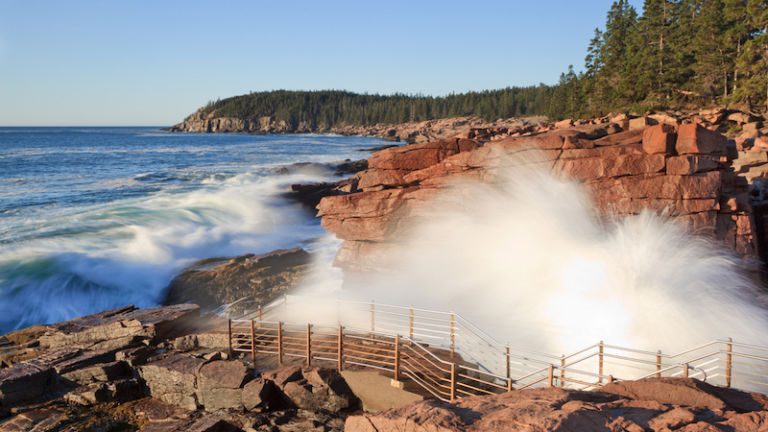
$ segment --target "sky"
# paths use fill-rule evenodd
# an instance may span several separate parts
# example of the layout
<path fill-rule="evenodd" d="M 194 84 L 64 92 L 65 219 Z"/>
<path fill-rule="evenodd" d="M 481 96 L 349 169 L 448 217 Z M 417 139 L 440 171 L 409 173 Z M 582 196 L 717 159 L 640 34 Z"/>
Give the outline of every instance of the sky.
<path fill-rule="evenodd" d="M 207 102 L 254 91 L 342 89 L 356 92 L 443 95 L 453 92 L 555 83 L 570 63 L 582 70 L 587 46 L 596 27 L 602 28 L 612 0 L 506 0 L 441 1 L 397 0 L 218 1 L 132 0 L 68 1 L 0 0 L 0 126 L 165 126 L 175 124 Z M 630 1 L 640 12 L 641 0 Z"/>

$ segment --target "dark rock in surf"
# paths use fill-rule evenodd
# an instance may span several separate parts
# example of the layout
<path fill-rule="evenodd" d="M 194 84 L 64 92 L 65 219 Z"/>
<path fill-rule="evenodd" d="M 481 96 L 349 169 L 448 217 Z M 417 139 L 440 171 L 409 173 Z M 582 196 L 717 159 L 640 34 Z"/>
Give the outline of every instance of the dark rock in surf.
<path fill-rule="evenodd" d="M 258 255 L 249 254 L 233 258 L 213 258 L 200 261 L 173 279 L 167 289 L 165 304 L 177 303 L 183 301 L 191 301 L 208 310 L 243 299 L 252 306 L 256 304 L 265 304 L 287 292 L 298 285 L 309 269 L 310 254 L 300 248 L 277 250 L 269 253 Z"/>
<path fill-rule="evenodd" d="M 335 175 L 341 176 L 344 175 L 354 174 L 360 171 L 362 171 L 368 168 L 368 163 L 367 159 L 355 160 L 346 159 L 346 160 L 342 162 L 337 164 L 335 168 Z"/>
<path fill-rule="evenodd" d="M 343 195 L 351 192 L 357 189 L 358 181 L 358 177 L 355 176 L 338 182 L 325 182 L 302 184 L 294 184 L 290 186 L 290 190 L 283 195 L 284 197 L 298 202 L 303 205 L 314 215 L 316 214 L 316 208 L 322 198 L 332 196 Z"/>

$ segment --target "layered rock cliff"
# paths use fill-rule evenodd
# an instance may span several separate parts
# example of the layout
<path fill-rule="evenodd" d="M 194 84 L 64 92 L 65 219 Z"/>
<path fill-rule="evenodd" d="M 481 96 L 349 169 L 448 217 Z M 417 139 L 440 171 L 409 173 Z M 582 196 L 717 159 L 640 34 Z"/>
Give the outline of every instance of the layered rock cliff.
<path fill-rule="evenodd" d="M 323 226 L 344 240 L 335 263 L 349 271 L 365 271 L 378 268 L 389 246 L 400 241 L 405 228 L 437 194 L 458 180 L 470 179 L 490 184 L 501 182 L 510 160 L 519 160 L 520 155 L 527 154 L 528 161 L 559 175 L 580 181 L 589 188 L 596 206 L 602 213 L 621 216 L 636 214 L 645 208 L 667 211 L 670 217 L 683 222 L 695 232 L 721 241 L 755 269 L 759 234 L 750 202 L 750 184 L 742 171 L 750 169 L 749 158 L 761 161 L 768 146 L 763 147 L 762 138 L 729 140 L 719 132 L 723 114 L 714 111 L 683 119 L 667 115 L 632 118 L 623 115 L 576 122 L 568 120 L 552 125 L 474 128 L 454 138 L 387 149 L 376 153 L 368 159 L 369 168 L 356 176 L 357 186 L 348 193 L 323 198 L 318 207 Z M 758 174 L 748 180 L 752 181 L 763 176 Z"/>

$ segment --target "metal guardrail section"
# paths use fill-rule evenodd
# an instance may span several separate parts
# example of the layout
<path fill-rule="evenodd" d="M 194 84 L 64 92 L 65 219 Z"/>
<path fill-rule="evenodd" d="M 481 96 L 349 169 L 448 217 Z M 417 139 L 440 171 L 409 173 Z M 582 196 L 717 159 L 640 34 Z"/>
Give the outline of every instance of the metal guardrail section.
<path fill-rule="evenodd" d="M 279 300 L 229 322 L 230 351 L 251 354 L 255 362 L 257 352 L 276 355 L 280 364 L 288 357 L 302 358 L 308 365 L 318 361 L 334 362 L 340 371 L 347 364 L 388 371 L 396 380 L 407 377 L 441 400 L 449 401 L 461 396 L 499 393 L 511 390 L 541 386 L 557 386 L 581 389 L 595 388 L 612 381 L 657 377 L 694 377 L 721 386 L 768 392 L 768 347 L 739 343 L 728 340 L 717 340 L 677 353 L 654 352 L 616 346 L 600 342 L 571 354 L 559 356 L 513 348 L 499 343 L 463 317 L 454 313 L 369 302 L 335 301 L 340 324 L 291 324 L 278 321 L 292 312 L 303 315 L 329 300 L 297 296 L 285 296 Z"/>

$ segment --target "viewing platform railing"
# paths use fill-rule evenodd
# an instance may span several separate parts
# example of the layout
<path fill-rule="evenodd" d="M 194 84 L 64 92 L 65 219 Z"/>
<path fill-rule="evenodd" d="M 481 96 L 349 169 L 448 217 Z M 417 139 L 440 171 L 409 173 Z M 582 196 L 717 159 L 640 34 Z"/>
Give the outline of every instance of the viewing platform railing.
<path fill-rule="evenodd" d="M 440 400 L 449 401 L 461 396 L 496 393 L 539 386 L 556 386 L 580 389 L 593 389 L 615 380 L 629 380 L 650 377 L 693 377 L 715 385 L 768 392 L 768 347 L 734 342 L 730 340 L 717 340 L 677 353 L 654 352 L 616 346 L 600 342 L 568 355 L 559 356 L 515 348 L 501 344 L 464 318 L 455 313 L 369 302 L 334 301 L 339 323 L 296 324 L 302 317 L 311 318 L 311 311 L 328 307 L 328 300 L 297 296 L 287 296 L 229 321 L 230 351 L 252 356 L 255 363 L 257 354 L 275 354 L 280 365 L 288 358 L 301 358 L 307 365 L 318 361 L 333 362 L 340 371 L 348 364 L 390 372 L 396 381 L 406 376 Z M 284 323 L 281 318 L 291 318 Z"/>

